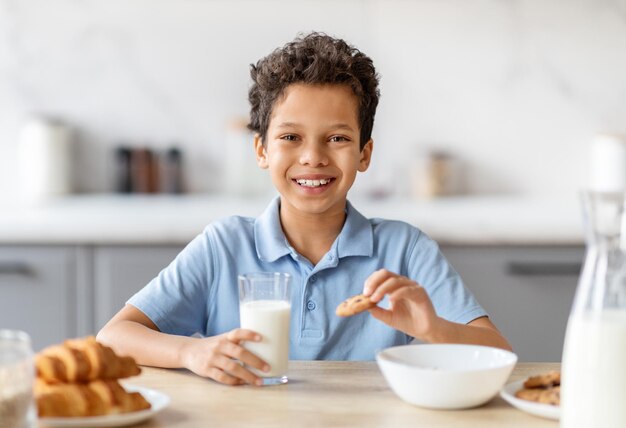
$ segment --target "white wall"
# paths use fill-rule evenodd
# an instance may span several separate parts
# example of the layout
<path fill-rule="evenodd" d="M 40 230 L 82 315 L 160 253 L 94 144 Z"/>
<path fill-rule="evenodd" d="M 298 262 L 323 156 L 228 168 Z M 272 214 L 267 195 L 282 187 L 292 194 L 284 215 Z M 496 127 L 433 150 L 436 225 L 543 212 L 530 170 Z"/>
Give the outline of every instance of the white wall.
<path fill-rule="evenodd" d="M 354 190 L 361 194 L 382 186 L 400 194 L 408 192 L 409 167 L 419 148 L 433 146 L 453 151 L 467 166 L 467 189 L 477 193 L 499 192 L 549 195 L 575 192 L 584 177 L 587 143 L 596 131 L 626 132 L 626 0 L 414 0 L 285 1 L 225 0 L 0 0 L 0 195 L 6 198 L 16 195 L 16 144 L 21 123 L 33 112 L 58 116 L 79 128 L 78 185 L 80 191 L 104 191 L 112 189 L 111 151 L 120 141 L 149 142 L 157 148 L 178 141 L 186 152 L 189 185 L 192 191 L 212 191 L 224 185 L 224 143 L 241 140 L 228 131 L 228 121 L 247 114 L 248 65 L 294 37 L 298 31 L 320 30 L 346 39 L 372 57 L 382 77 L 382 96 L 374 132 L 376 142 L 373 165 Z"/>

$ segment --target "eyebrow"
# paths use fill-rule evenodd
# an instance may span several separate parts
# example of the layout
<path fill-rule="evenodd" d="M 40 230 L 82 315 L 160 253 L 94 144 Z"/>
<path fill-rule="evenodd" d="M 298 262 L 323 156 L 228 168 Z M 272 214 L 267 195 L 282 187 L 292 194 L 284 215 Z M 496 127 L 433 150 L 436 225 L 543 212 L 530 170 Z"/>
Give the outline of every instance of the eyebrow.
<path fill-rule="evenodd" d="M 345 130 L 354 132 L 354 130 L 350 125 L 343 123 L 339 123 L 332 125 L 330 128 L 334 130 Z M 283 122 L 279 124 L 278 123 L 277 128 L 297 128 L 300 126 L 298 123 L 292 122 Z"/>

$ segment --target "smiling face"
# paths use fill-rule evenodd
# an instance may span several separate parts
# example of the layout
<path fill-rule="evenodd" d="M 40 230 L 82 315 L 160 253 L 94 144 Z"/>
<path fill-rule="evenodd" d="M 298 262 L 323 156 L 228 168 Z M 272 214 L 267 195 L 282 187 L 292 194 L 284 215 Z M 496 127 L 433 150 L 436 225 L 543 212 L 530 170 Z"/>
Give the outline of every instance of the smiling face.
<path fill-rule="evenodd" d="M 282 98 L 277 101 L 272 111 L 265 144 L 257 136 L 255 143 L 258 164 L 262 168 L 268 169 L 274 185 L 281 196 L 281 210 L 293 210 L 300 214 L 317 215 L 336 214 L 344 211 L 347 194 L 355 179 L 357 171 L 363 172 L 368 168 L 373 144 L 371 140 L 360 151 L 359 142 L 358 102 L 350 87 L 343 85 L 310 85 L 297 83 L 287 87 Z"/>

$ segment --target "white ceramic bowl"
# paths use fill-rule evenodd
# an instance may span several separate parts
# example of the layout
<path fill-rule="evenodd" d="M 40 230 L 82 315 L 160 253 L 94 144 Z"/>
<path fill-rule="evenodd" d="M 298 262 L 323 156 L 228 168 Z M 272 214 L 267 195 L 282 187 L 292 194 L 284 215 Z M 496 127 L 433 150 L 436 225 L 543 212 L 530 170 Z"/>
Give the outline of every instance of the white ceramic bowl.
<path fill-rule="evenodd" d="M 409 403 L 424 407 L 438 409 L 458 409 L 474 407 L 486 403 L 494 397 L 506 382 L 517 361 L 517 357 L 514 353 L 496 348 L 474 345 L 448 344 L 419 344 L 387 348 L 376 355 L 378 365 L 391 388 L 400 398 Z"/>

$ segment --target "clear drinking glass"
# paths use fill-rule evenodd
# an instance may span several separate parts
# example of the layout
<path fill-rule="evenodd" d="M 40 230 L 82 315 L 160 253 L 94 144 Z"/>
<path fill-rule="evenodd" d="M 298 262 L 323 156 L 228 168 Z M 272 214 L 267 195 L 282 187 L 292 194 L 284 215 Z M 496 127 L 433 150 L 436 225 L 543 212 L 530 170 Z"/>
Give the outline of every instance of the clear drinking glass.
<path fill-rule="evenodd" d="M 15 428 L 29 428 L 34 426 L 35 420 L 35 409 L 33 397 L 34 363 L 30 337 L 27 333 L 15 330 L 0 330 L 0 428 L 8 427 Z"/>
<path fill-rule="evenodd" d="M 262 337 L 262 342 L 246 342 L 243 346 L 270 365 L 270 372 L 262 372 L 250 367 L 253 372 L 264 380 L 264 385 L 272 385 L 285 383 L 288 381 L 287 372 L 289 349 L 289 334 L 291 303 L 290 296 L 291 291 L 290 286 L 291 277 L 288 273 L 270 272 L 259 272 L 240 275 L 238 278 L 239 286 L 240 318 L 241 328 L 248 329 L 259 333 Z"/>
<path fill-rule="evenodd" d="M 583 197 L 587 247 L 585 260 L 568 323 L 563 356 L 563 376 L 561 389 L 562 403 L 561 426 L 566 428 L 599 426 L 612 427 L 626 427 L 626 421 L 626 319 L 626 194 L 619 192 L 584 192 Z"/>

